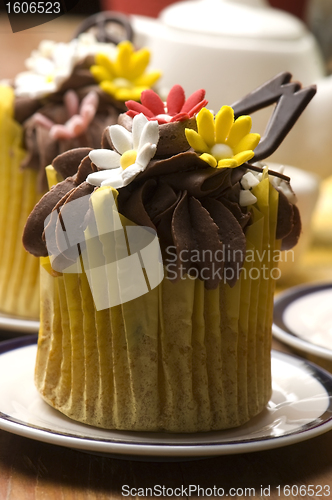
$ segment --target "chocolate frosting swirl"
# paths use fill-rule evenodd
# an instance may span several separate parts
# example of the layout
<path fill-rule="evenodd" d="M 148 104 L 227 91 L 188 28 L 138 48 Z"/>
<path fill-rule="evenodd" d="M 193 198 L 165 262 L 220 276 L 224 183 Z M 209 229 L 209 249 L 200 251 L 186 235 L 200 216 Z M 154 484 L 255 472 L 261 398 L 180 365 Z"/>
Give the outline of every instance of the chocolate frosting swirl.
<path fill-rule="evenodd" d="M 215 288 L 223 278 L 231 287 L 235 284 L 244 261 L 246 248 L 245 230 L 250 220 L 250 214 L 238 204 L 241 178 L 249 165 L 245 165 L 236 169 L 217 169 L 210 167 L 192 151 L 186 151 L 169 158 L 152 160 L 144 171 L 129 185 L 119 189 L 118 202 L 119 212 L 136 224 L 153 228 L 158 233 L 164 264 L 167 270 L 169 279 L 175 280 L 187 273 L 194 274 L 204 280 L 207 289 Z M 70 248 L 65 250 L 61 249 L 61 239 L 56 236 L 62 228 L 58 216 L 70 202 L 78 198 L 91 195 L 95 188 L 85 182 L 86 176 L 97 169 L 87 156 L 82 157 L 86 150 L 82 149 L 65 152 L 54 160 L 53 167 L 64 175 L 73 171 L 73 166 L 79 163 L 78 172 L 52 188 L 38 203 L 29 217 L 24 231 L 23 242 L 26 249 L 35 256 L 47 256 L 48 252 L 61 253 L 60 258 L 69 265 L 74 260 L 77 253 Z M 280 198 L 277 231 L 277 238 L 283 239 L 283 248 L 291 248 L 297 241 L 301 228 L 297 209 L 281 191 Z M 83 232 L 88 221 L 94 217 L 92 209 L 85 200 L 83 209 L 78 213 L 71 214 L 76 233 L 74 241 L 84 241 Z M 45 243 L 44 221 L 48 215 L 54 213 L 49 223 L 54 238 L 52 242 L 48 241 L 48 250 Z"/>
<path fill-rule="evenodd" d="M 171 280 L 174 274 L 197 271 L 198 275 L 203 277 L 207 288 L 215 288 L 221 279 L 220 273 L 224 266 L 240 268 L 244 261 L 246 243 L 243 229 L 249 221 L 249 215 L 243 212 L 236 202 L 240 188 L 239 181 L 245 169 L 229 169 L 219 170 L 211 168 L 191 150 L 166 159 L 158 159 L 151 161 L 146 170 L 129 185 L 119 190 L 118 203 L 119 212 L 137 224 L 147 226 L 156 230 L 160 240 L 164 263 L 168 269 Z M 37 256 L 44 256 L 48 254 L 44 238 L 44 219 L 53 212 L 56 216 L 73 199 L 93 192 L 94 188 L 85 182 L 86 175 L 95 169 L 87 156 L 81 160 L 77 174 L 54 186 L 38 203 L 28 219 L 24 233 L 23 242 L 28 251 Z M 79 161 L 83 149 L 66 152 L 53 162 L 54 167 L 64 173 L 71 162 Z M 88 218 L 93 216 L 91 208 L 86 204 L 86 210 L 74 215 L 76 231 L 83 231 Z M 230 255 L 236 248 L 237 261 L 232 263 L 222 259 L 218 263 L 213 259 L 206 260 L 205 255 L 222 254 L 225 244 L 229 250 Z M 54 245 L 58 249 L 55 221 L 49 223 L 54 225 Z M 70 252 L 63 252 L 62 257 L 70 260 Z M 228 281 L 231 286 L 235 283 L 236 279 Z M 184 253 L 187 261 L 184 266 Z M 48 252 L 50 247 L 48 240 Z"/>
<path fill-rule="evenodd" d="M 188 273 L 203 280 L 207 289 L 214 289 L 221 280 L 233 286 L 237 280 L 245 259 L 246 247 L 245 231 L 250 221 L 250 213 L 239 204 L 242 177 L 248 169 L 257 170 L 261 168 L 247 163 L 234 169 L 225 169 L 212 168 L 195 153 L 183 139 L 185 126 L 196 128 L 195 119 L 186 124 L 178 122 L 159 125 L 160 137 L 156 154 L 143 171 L 128 185 L 118 189 L 118 211 L 137 225 L 150 227 L 156 231 L 159 238 L 163 259 L 169 279 L 176 280 Z M 87 156 L 82 158 L 83 149 L 66 152 L 53 161 L 54 168 L 68 178 L 64 182 L 57 185 L 41 199 L 29 217 L 25 228 L 23 240 L 26 249 L 37 256 L 47 256 L 44 231 L 44 220 L 49 214 L 53 214 L 46 229 L 51 229 L 55 254 L 69 264 L 76 258 L 77 250 L 73 253 L 71 248 L 62 250 L 59 230 L 64 230 L 58 213 L 63 214 L 70 201 L 87 195 L 81 211 L 70 214 L 75 230 L 75 241 L 84 241 L 83 232 L 88 222 L 92 223 L 94 218 L 92 207 L 86 201 L 96 188 L 84 182 L 89 172 L 98 170 Z M 297 243 L 301 230 L 301 222 L 297 207 L 289 201 L 281 189 L 277 187 L 279 194 L 279 202 L 276 238 L 282 240 L 282 249 L 289 249 Z M 293 102 L 295 107 L 288 118 L 291 125 L 315 91 L 311 88 L 299 93 L 296 86 Z M 107 127 L 103 133 L 102 144 L 104 148 L 114 149 Z M 294 90 L 286 85 L 272 96 L 274 101 Z M 118 121 L 131 131 L 132 119 L 122 114 Z M 286 132 L 286 125 L 274 141 L 276 146 Z M 264 91 L 276 85 L 274 81 L 264 86 Z M 282 177 L 284 182 L 289 181 L 280 174 L 275 174 Z M 78 163 L 78 173 L 73 174 Z M 279 106 L 277 115 L 284 108 Z"/>

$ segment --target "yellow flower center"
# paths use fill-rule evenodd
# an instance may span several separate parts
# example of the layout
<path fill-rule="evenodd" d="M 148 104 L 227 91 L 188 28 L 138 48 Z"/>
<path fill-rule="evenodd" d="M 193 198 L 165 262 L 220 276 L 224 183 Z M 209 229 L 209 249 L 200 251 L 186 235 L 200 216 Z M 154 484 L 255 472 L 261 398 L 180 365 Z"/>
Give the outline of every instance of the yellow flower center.
<path fill-rule="evenodd" d="M 211 147 L 211 155 L 218 161 L 222 160 L 223 159 L 233 158 L 234 155 L 232 150 L 229 145 L 218 143 Z"/>
<path fill-rule="evenodd" d="M 50 74 L 46 75 L 45 79 L 47 83 L 51 83 L 54 79 L 54 73 L 48 73 Z"/>
<path fill-rule="evenodd" d="M 133 86 L 132 82 L 126 78 L 118 77 L 113 80 L 113 84 L 117 87 L 120 88 L 124 88 L 131 89 Z"/>
<path fill-rule="evenodd" d="M 120 166 L 124 169 L 134 164 L 136 160 L 137 156 L 137 151 L 135 150 L 127 150 L 121 157 L 120 162 Z"/>

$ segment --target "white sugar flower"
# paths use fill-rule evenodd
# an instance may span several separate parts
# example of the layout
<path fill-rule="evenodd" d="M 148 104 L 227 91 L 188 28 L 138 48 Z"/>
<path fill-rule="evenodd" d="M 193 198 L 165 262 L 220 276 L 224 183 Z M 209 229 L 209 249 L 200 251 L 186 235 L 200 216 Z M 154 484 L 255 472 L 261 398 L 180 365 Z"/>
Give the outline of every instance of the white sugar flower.
<path fill-rule="evenodd" d="M 99 43 L 93 35 L 88 33 L 83 33 L 77 38 L 68 43 L 57 43 L 53 41 L 45 40 L 41 42 L 37 50 L 33 51 L 25 63 L 28 70 L 17 75 L 15 79 L 15 94 L 18 96 L 25 96 L 33 98 L 40 98 L 57 91 L 61 85 L 71 74 L 75 65 L 79 62 L 85 59 L 86 56 L 101 53 L 105 54 L 109 57 L 114 57 L 116 53 L 116 46 L 112 44 Z"/>
<path fill-rule="evenodd" d="M 89 153 L 90 160 L 101 170 L 87 176 L 87 182 L 95 186 L 111 186 L 116 189 L 128 185 L 140 172 L 144 171 L 148 164 L 155 154 L 159 137 L 159 129 L 157 121 L 149 121 L 142 113 L 134 117 L 133 122 L 132 133 L 119 125 L 113 125 L 108 128 L 111 139 L 116 151 L 105 149 L 94 150 Z"/>

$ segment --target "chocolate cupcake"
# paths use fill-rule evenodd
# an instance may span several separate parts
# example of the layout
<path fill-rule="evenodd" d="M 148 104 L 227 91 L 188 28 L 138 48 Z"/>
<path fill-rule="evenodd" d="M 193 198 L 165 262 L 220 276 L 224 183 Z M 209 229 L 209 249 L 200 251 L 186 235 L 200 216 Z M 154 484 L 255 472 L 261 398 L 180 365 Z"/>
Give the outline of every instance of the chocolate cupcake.
<path fill-rule="evenodd" d="M 151 114 L 140 107 L 119 120 L 127 126 L 113 125 L 104 132 L 102 149 L 90 151 L 84 158 L 74 157 L 73 152 L 64 153 L 52 163 L 56 171 L 74 163 L 78 172 L 54 186 L 39 202 L 28 219 L 23 242 L 31 253 L 42 257 L 41 329 L 39 336 L 35 381 L 39 392 L 48 403 L 71 418 L 88 424 L 106 428 L 143 431 L 196 432 L 224 429 L 242 425 L 264 409 L 271 395 L 271 365 L 270 358 L 273 297 L 280 249 L 295 244 L 301 232 L 300 219 L 288 178 L 256 163 L 256 155 L 261 160 L 279 145 L 290 124 L 274 127 L 273 148 L 270 137 L 251 133 L 251 119 L 239 111 L 254 101 L 256 108 L 267 105 L 266 90 L 277 89 L 279 76 L 232 108 L 224 105 L 215 117 L 206 107 L 202 94 L 194 96 L 198 106 L 192 116 L 190 110 L 168 113 L 170 105 L 162 111 L 160 102 L 149 92 L 141 101 Z M 273 120 L 284 113 L 282 96 L 294 90 L 293 123 L 313 96 L 315 88 L 301 89 L 288 84 L 290 77 L 283 75 L 283 82 L 273 98 L 277 105 Z M 178 132 L 169 149 L 165 148 L 166 138 Z M 195 125 L 183 128 L 182 120 L 193 120 Z M 171 92 L 183 93 L 178 87 Z"/>

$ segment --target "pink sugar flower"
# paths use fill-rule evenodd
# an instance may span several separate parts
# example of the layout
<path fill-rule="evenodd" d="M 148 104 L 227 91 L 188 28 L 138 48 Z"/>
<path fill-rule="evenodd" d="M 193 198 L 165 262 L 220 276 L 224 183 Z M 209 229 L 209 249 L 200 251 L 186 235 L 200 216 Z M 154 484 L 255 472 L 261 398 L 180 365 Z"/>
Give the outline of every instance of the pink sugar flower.
<path fill-rule="evenodd" d="M 159 124 L 187 120 L 191 118 L 203 108 L 208 102 L 205 98 L 205 90 L 202 89 L 195 91 L 186 101 L 184 89 L 179 85 L 173 85 L 169 93 L 165 104 L 158 95 L 151 89 L 146 90 L 141 93 L 141 103 L 131 100 L 125 103 L 128 109 L 127 114 L 132 118 L 137 114 L 142 113 L 150 120 L 157 120 Z"/>
<path fill-rule="evenodd" d="M 93 119 L 96 113 L 98 105 L 98 96 L 95 91 L 90 91 L 82 100 L 80 105 L 78 95 L 73 91 L 69 89 L 64 96 L 64 102 L 69 118 L 65 124 L 56 124 L 51 120 L 40 113 L 34 114 L 34 119 L 36 123 L 43 126 L 48 129 L 51 137 L 56 140 L 67 139 L 72 139 L 79 136 L 85 132 Z"/>

